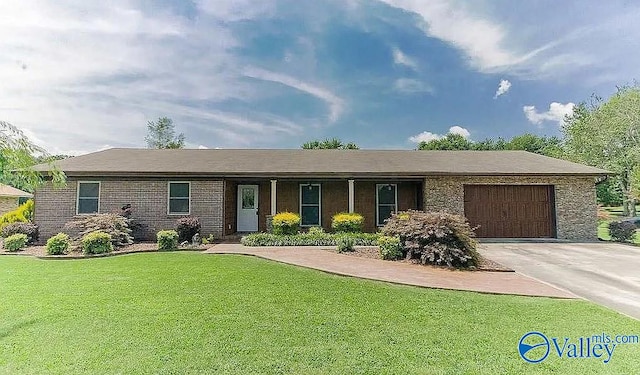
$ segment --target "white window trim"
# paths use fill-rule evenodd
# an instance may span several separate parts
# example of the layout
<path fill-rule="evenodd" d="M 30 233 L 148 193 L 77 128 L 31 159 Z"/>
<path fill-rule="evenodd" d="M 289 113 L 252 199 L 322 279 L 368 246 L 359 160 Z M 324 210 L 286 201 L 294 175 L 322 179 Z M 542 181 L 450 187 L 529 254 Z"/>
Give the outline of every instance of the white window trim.
<path fill-rule="evenodd" d="M 167 186 L 167 215 L 170 216 L 186 216 L 191 215 L 191 199 L 192 195 L 191 188 L 191 182 L 189 181 L 168 181 Z M 188 184 L 189 188 L 189 196 L 188 200 L 189 202 L 188 206 L 189 208 L 188 213 L 171 213 L 170 210 L 170 188 L 171 184 L 179 184 L 177 183 L 184 184 Z"/>
<path fill-rule="evenodd" d="M 388 186 L 390 185 L 394 187 L 394 191 L 395 195 L 394 200 L 394 212 L 398 213 L 398 191 L 397 184 L 376 184 L 376 227 L 380 227 L 384 226 L 384 221 L 383 223 L 379 223 L 378 221 L 379 217 L 379 206 L 380 208 L 379 199 L 379 191 L 381 186 Z M 386 206 L 390 206 L 390 204 L 385 204 Z"/>
<path fill-rule="evenodd" d="M 314 183 L 308 184 L 309 183 L 302 184 L 302 182 L 299 186 L 299 212 L 301 219 L 301 227 L 322 226 L 322 188 L 321 184 L 312 184 Z M 318 191 L 319 197 L 317 207 L 318 205 L 318 224 L 303 225 L 302 222 L 302 189 L 309 186 L 318 186 Z M 316 206 L 316 204 L 305 204 L 305 206 Z"/>
<path fill-rule="evenodd" d="M 90 215 L 98 213 L 100 213 L 101 191 L 101 182 L 99 181 L 77 181 L 76 192 L 76 215 Z M 80 185 L 85 183 L 88 184 L 98 184 L 98 199 L 97 212 L 93 213 L 79 213 L 80 191 Z"/>

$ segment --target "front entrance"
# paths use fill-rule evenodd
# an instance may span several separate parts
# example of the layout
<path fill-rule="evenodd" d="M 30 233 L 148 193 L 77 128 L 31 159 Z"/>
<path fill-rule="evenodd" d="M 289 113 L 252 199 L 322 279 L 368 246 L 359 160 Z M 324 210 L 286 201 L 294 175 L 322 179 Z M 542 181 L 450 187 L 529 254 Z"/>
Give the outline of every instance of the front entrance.
<path fill-rule="evenodd" d="M 258 199 L 259 185 L 238 185 L 237 190 L 237 232 L 258 232 Z"/>

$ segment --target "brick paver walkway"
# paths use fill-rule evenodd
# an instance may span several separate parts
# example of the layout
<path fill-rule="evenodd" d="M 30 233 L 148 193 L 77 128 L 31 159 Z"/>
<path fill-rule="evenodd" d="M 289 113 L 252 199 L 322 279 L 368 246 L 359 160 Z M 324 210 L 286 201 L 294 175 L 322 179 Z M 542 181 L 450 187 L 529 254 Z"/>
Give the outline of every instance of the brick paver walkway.
<path fill-rule="evenodd" d="M 237 254 L 250 255 L 289 264 L 315 269 L 335 274 L 423 287 L 472 291 L 485 293 L 551 297 L 560 298 L 579 298 L 573 294 L 515 272 L 461 271 L 411 264 L 356 257 L 339 254 L 325 250 L 320 247 L 248 247 L 238 244 L 218 244 L 208 249 L 204 253 L 219 254 Z"/>

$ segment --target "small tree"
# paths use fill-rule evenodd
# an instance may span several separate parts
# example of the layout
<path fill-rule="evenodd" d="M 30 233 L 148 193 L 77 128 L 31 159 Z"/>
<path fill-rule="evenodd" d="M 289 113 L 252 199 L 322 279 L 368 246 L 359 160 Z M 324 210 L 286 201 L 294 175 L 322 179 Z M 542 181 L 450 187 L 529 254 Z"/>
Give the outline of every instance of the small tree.
<path fill-rule="evenodd" d="M 31 168 L 41 160 L 51 162 L 49 154 L 41 147 L 32 142 L 21 130 L 7 122 L 0 121 L 0 182 L 27 191 L 33 191 L 45 182 L 44 176 L 39 172 Z M 53 165 L 48 173 L 55 187 L 65 185 L 66 178 L 65 174 Z"/>
<path fill-rule="evenodd" d="M 161 117 L 155 122 L 150 120 L 147 125 L 148 132 L 145 138 L 148 148 L 155 149 L 175 149 L 184 148 L 185 141 L 185 137 L 183 133 L 175 135 L 175 129 L 172 119 L 165 117 Z"/>

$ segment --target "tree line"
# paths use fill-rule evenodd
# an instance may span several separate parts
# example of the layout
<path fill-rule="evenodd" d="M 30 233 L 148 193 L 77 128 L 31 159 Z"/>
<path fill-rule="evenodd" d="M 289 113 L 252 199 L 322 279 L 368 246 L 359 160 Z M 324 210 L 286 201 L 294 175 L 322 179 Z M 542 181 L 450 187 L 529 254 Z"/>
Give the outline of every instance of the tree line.
<path fill-rule="evenodd" d="M 597 186 L 598 202 L 605 205 L 622 205 L 624 215 L 636 216 L 635 208 L 640 196 L 640 86 L 636 85 L 620 87 L 608 100 L 595 96 L 575 106 L 573 114 L 567 117 L 561 129 L 562 137 L 522 134 L 509 139 L 497 138 L 474 141 L 457 134 L 450 133 L 441 138 L 419 143 L 417 150 L 475 150 L 480 151 L 521 150 L 590 165 L 608 170 L 616 174 Z M 4 121 L 0 121 L 0 182 L 28 191 L 33 191 L 43 180 L 43 176 L 31 169 L 32 165 L 63 159 L 67 155 L 51 155 L 28 139 L 18 128 Z M 148 148 L 163 149 L 185 148 L 185 137 L 183 133 L 176 133 L 174 122 L 169 117 L 161 117 L 156 121 L 148 121 L 145 140 Z M 352 142 L 344 142 L 336 137 L 322 140 L 312 140 L 301 145 L 301 149 L 336 149 L 357 150 L 360 146 Z M 64 183 L 64 173 L 54 169 L 48 177 L 56 183 Z"/>

